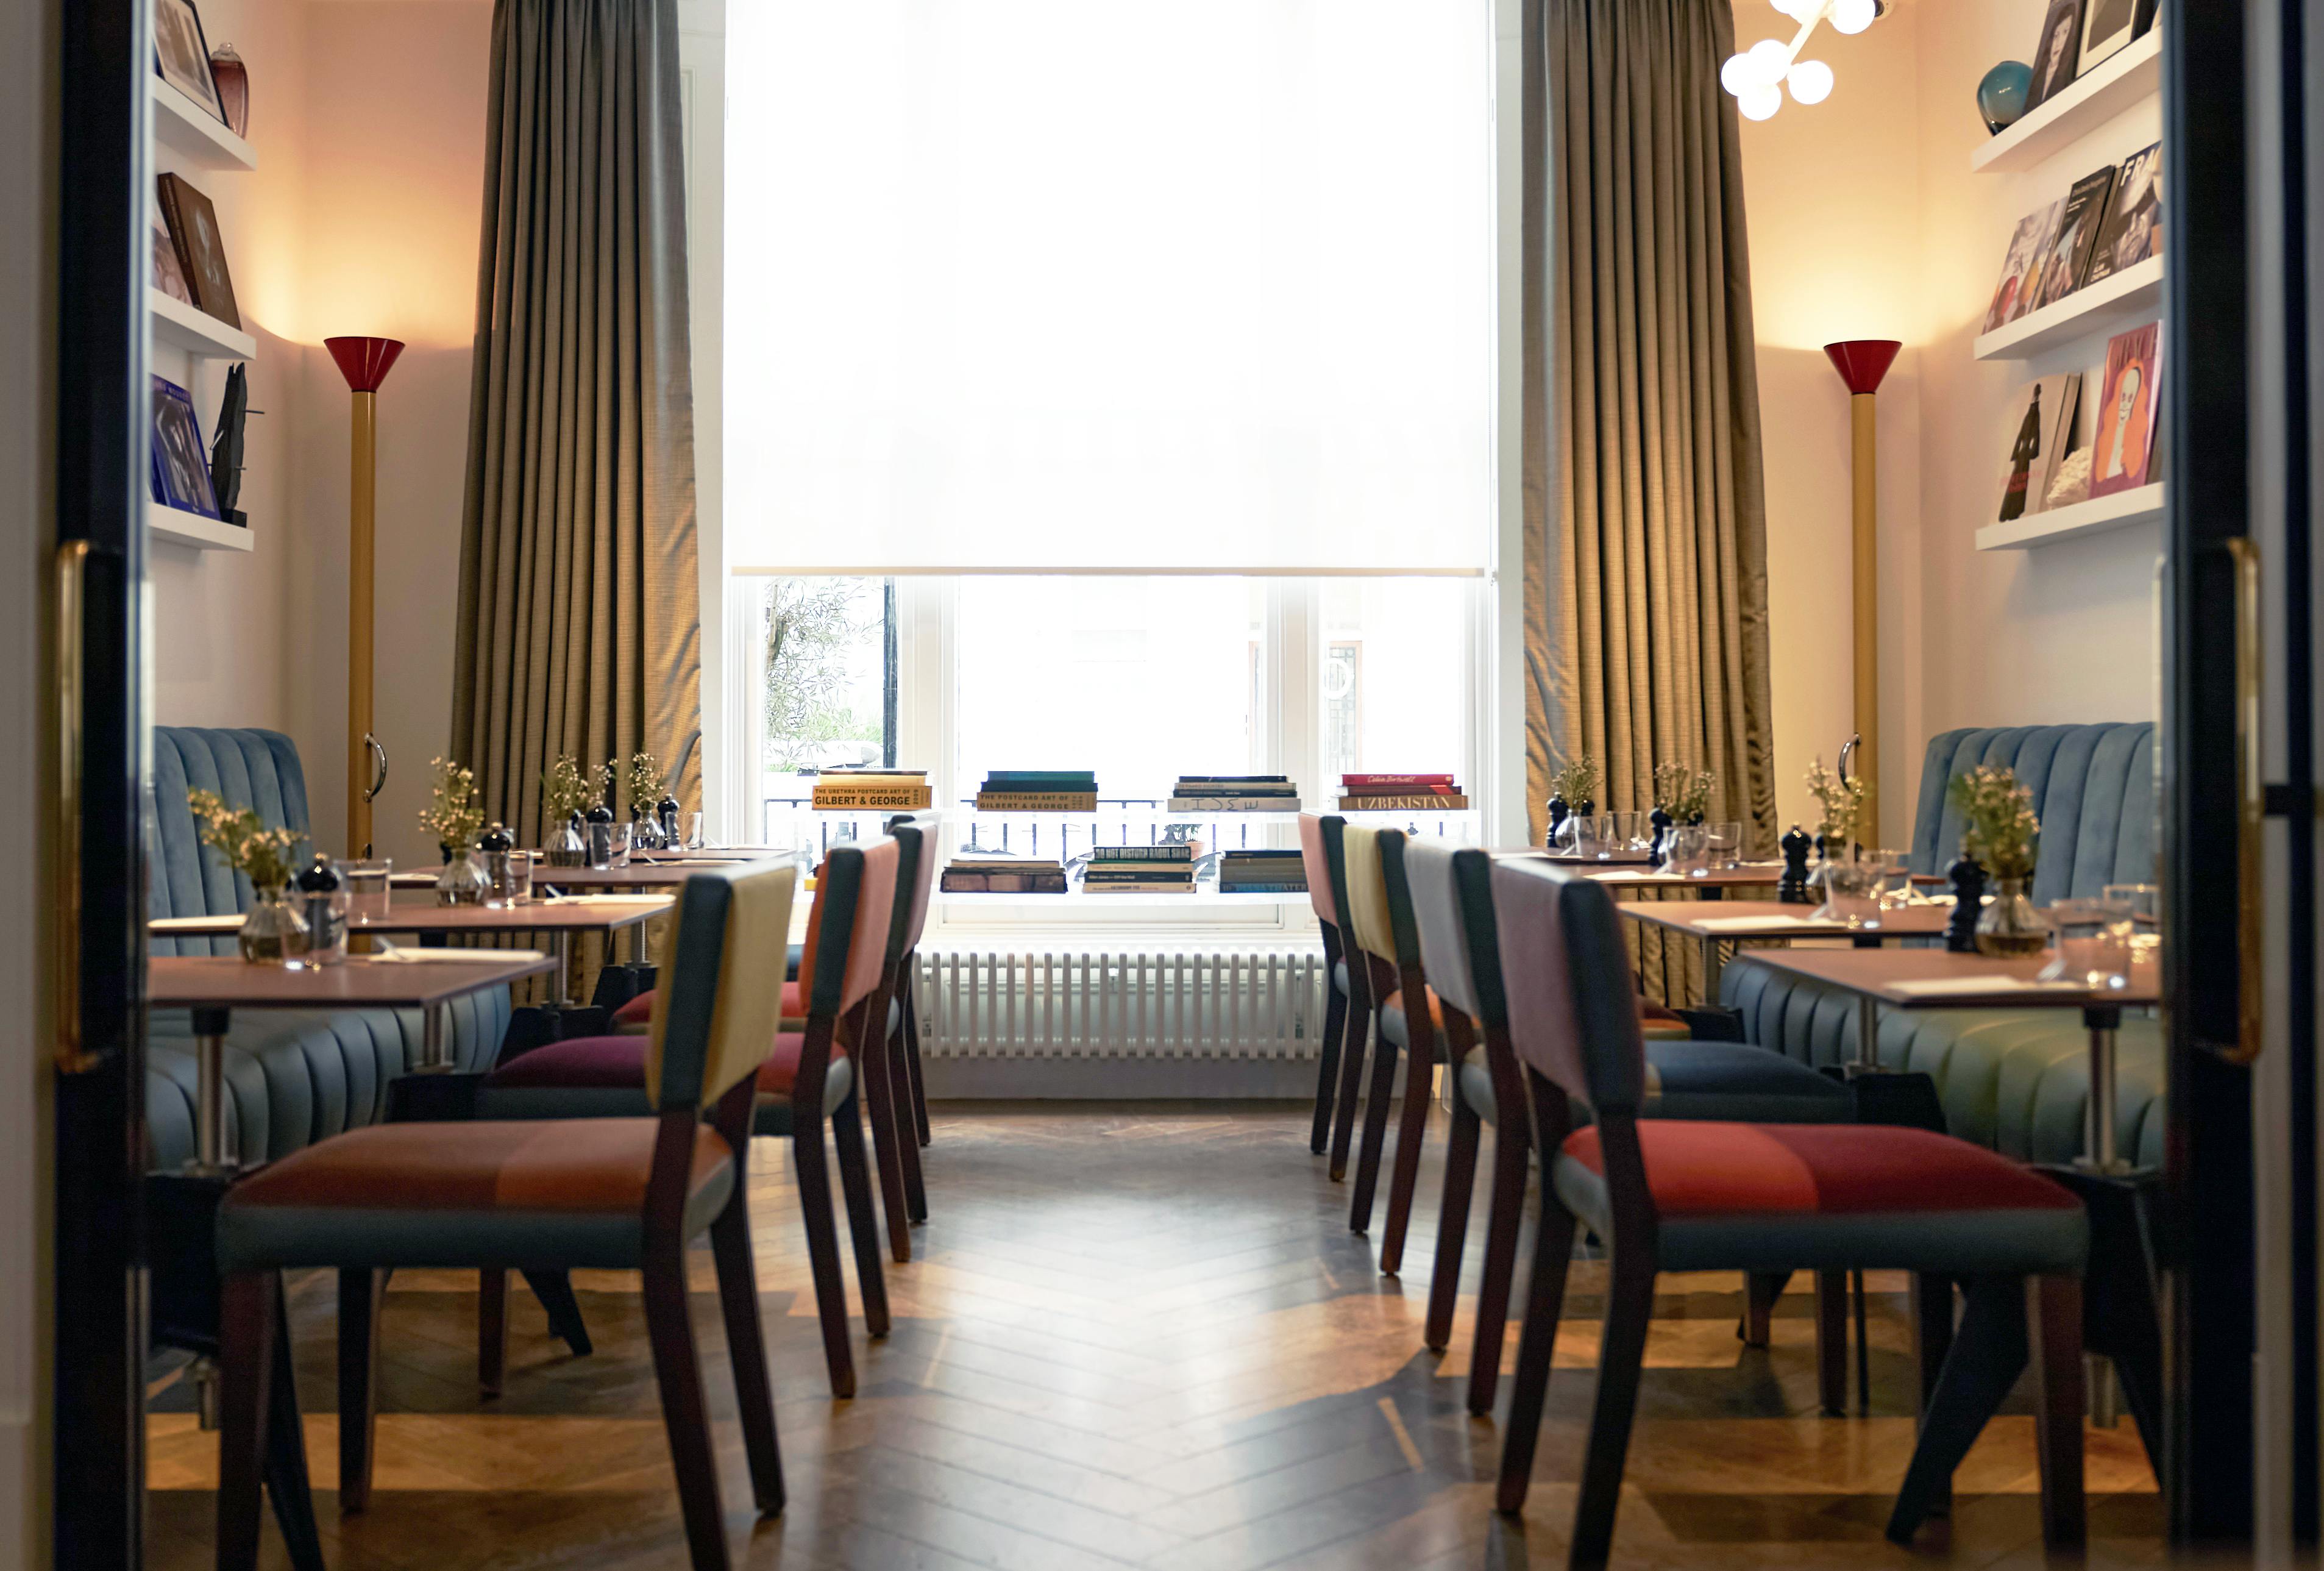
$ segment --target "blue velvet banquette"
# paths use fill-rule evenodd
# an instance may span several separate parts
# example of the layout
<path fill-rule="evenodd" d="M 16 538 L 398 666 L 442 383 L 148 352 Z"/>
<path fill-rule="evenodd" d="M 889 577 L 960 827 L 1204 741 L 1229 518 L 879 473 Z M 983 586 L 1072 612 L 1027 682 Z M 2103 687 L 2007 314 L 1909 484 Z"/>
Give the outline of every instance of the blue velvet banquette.
<path fill-rule="evenodd" d="M 2032 897 L 2036 904 L 2099 894 L 2107 883 L 2151 883 L 2155 877 L 2153 726 L 2141 723 L 1955 730 L 1933 737 L 1924 756 L 1909 857 L 1915 873 L 1942 873 L 1958 854 L 1962 822 L 1945 797 L 1948 781 L 1978 765 L 2008 765 L 2033 792 L 2042 828 Z M 1877 1055 L 1886 1067 L 1929 1073 L 1935 1080 L 1952 1133 L 2024 1160 L 2061 1162 L 2081 1153 L 2088 1088 L 2087 1039 L 2078 1011 L 1887 1010 L 1881 1013 Z M 1741 1014 L 1746 1039 L 1818 1067 L 1846 1062 L 1855 1056 L 1857 1012 L 1852 995 L 1777 971 L 1744 955 L 1724 969 L 1720 1001 Z M 2119 1038 L 2118 1148 L 2142 1165 L 2160 1164 L 2163 1141 L 2163 1056 L 2159 1022 L 2133 1011 L 2125 1017 Z"/>
<path fill-rule="evenodd" d="M 228 1141 L 246 1164 L 273 1159 L 343 1130 L 376 1122 L 384 1112 L 387 1084 L 420 1062 L 423 1023 L 417 1011 L 249 1012 L 234 1014 L 226 1056 Z M 303 770 L 290 738 L 268 730 L 156 727 L 151 811 L 149 915 L 157 918 L 226 914 L 247 909 L 250 883 L 200 844 L 187 799 L 189 788 L 214 790 L 231 805 L 254 807 L 264 823 L 307 832 L 311 823 Z M 188 1011 L 154 1011 L 150 1022 L 146 1098 L 152 1166 L 172 1169 L 192 1156 L 196 1051 Z M 447 1007 L 446 1041 L 460 1070 L 488 1069 L 498 1052 L 512 1009 L 505 988 L 464 998 Z M 233 938 L 153 938 L 155 955 L 235 952 Z"/>

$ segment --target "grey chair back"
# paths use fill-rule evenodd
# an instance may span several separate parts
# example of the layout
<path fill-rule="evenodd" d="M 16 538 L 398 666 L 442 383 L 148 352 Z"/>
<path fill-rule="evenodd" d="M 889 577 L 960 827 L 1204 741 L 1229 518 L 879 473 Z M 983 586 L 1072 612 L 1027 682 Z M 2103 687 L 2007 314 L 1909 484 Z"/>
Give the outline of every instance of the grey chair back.
<path fill-rule="evenodd" d="M 1512 857 L 1492 863 L 1489 878 L 1510 1042 L 1526 1065 L 1601 1113 L 1635 1114 L 1645 1099 L 1647 1080 L 1644 1040 L 1629 982 L 1629 957 L 1613 899 L 1604 888 L 1544 858 Z"/>
<path fill-rule="evenodd" d="M 1418 930 L 1418 944 L 1425 972 L 1438 997 L 1485 1028 L 1500 1028 L 1507 1019 L 1489 884 L 1490 856 L 1486 852 L 1440 838 L 1414 838 L 1403 846 L 1402 864 Z"/>

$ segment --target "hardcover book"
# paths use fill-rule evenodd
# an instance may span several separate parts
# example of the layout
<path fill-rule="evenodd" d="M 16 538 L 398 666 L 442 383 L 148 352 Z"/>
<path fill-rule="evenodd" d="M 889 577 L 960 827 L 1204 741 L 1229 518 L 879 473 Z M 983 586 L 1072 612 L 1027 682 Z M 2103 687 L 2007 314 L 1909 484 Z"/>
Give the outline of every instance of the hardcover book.
<path fill-rule="evenodd" d="M 1295 796 L 1275 796 L 1232 797 L 1231 796 L 1174 796 L 1168 799 L 1165 810 L 1176 813 L 1221 813 L 1262 811 L 1291 811 L 1297 806 L 1298 799 Z"/>
<path fill-rule="evenodd" d="M 1191 862 L 1194 847 L 1190 842 L 1167 842 L 1146 846 L 1093 846 L 1088 854 L 1093 863 L 1121 862 Z"/>
<path fill-rule="evenodd" d="M 2058 302 L 2087 282 L 2090 263 L 2116 171 L 2111 164 L 2082 178 L 2072 186 L 2064 202 L 2058 228 L 2052 236 L 2044 264 L 2039 293 L 2031 309 L 2038 309 Z"/>
<path fill-rule="evenodd" d="M 1095 790 L 986 790 L 979 791 L 975 800 L 976 809 L 985 811 L 1013 812 L 1044 811 L 1094 812 L 1098 807 Z"/>
<path fill-rule="evenodd" d="M 217 217 L 208 198 L 177 174 L 166 173 L 159 177 L 157 199 L 169 233 L 178 250 L 182 270 L 198 310 L 238 329 L 242 327 Z"/>
<path fill-rule="evenodd" d="M 2004 269 L 1990 301 L 1981 331 L 1991 334 L 2014 319 L 2023 294 L 2038 268 L 2038 261 L 2047 214 L 2046 210 L 2022 217 L 2006 254 Z"/>
<path fill-rule="evenodd" d="M 2090 494 L 2092 499 L 2150 484 L 2159 402 L 2161 361 L 2163 349 L 2161 323 L 2151 323 L 2110 339 L 2103 386 L 2094 411 L 2095 430 Z"/>
<path fill-rule="evenodd" d="M 1336 804 L 1341 812 L 1391 810 L 1396 811 L 1462 810 L 1469 808 L 1469 798 L 1464 794 L 1439 794 L 1431 793 L 1392 796 L 1342 796 Z"/>
<path fill-rule="evenodd" d="M 2135 266 L 2161 253 L 2163 191 L 2162 144 L 2158 143 L 2131 155 L 2121 167 L 2106 216 L 2098 227 L 2088 275 L 2092 282 Z"/>

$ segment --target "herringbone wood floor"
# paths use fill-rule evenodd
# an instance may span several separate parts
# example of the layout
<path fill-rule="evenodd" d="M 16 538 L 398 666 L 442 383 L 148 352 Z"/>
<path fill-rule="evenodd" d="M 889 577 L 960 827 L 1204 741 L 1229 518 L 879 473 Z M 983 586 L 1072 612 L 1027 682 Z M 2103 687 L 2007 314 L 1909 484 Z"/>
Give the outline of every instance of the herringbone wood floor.
<path fill-rule="evenodd" d="M 1305 1109 L 1281 1105 L 940 1106 L 928 1166 L 933 1220 L 916 1233 L 917 1260 L 889 1273 L 895 1333 L 859 1352 L 862 1394 L 844 1404 L 827 1396 L 785 1147 L 759 1142 L 752 1198 L 790 1505 L 780 1520 L 752 1520 L 708 1259 L 698 1260 L 696 1312 L 738 1565 L 890 1571 L 1398 1567 L 1561 1567 L 1597 1340 L 1591 1266 L 1577 1266 L 1531 1502 L 1521 1523 L 1491 1511 L 1499 1428 L 1463 1411 L 1467 1323 L 1441 1363 L 1421 1346 L 1443 1128 L 1434 1128 L 1404 1281 L 1379 1276 L 1368 1241 L 1345 1230 L 1345 1195 L 1305 1149 Z M 301 1392 L 329 1562 L 347 1571 L 674 1567 L 686 1560 L 634 1278 L 586 1275 L 578 1286 L 599 1351 L 568 1358 L 527 1293 L 516 1291 L 506 1394 L 481 1401 L 474 1386 L 474 1279 L 407 1272 L 388 1295 L 377 1493 L 368 1512 L 342 1520 L 336 1511 L 330 1284 L 320 1277 L 293 1286 Z M 1747 1350 L 1736 1340 L 1737 1281 L 1706 1276 L 1665 1278 L 1615 1549 L 1618 1565 L 1664 1566 L 2026 1566 L 2040 1563 L 2030 1419 L 2003 1417 L 1963 1466 L 1955 1513 L 1908 1557 L 1879 1536 L 1913 1437 L 1901 1280 L 1875 1280 L 1873 1417 L 1817 1417 L 1805 1298 L 1785 1299 L 1771 1350 Z M 181 1409 L 152 1419 L 152 1565 L 171 1571 L 208 1565 L 216 1446 Z M 2089 1435 L 2095 1563 L 2158 1565 L 2162 1512 L 2128 1422 Z M 1481 1192 L 1468 1263 L 1482 1239 Z"/>

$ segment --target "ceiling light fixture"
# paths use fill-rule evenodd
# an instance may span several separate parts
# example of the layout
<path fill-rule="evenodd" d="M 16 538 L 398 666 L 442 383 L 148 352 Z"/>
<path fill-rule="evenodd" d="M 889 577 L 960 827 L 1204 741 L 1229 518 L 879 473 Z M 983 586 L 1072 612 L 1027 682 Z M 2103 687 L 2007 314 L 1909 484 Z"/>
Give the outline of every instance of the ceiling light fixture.
<path fill-rule="evenodd" d="M 1777 39 L 1766 39 L 1730 57 L 1720 69 L 1721 86 L 1738 101 L 1738 113 L 1757 122 L 1771 118 L 1782 106 L 1786 87 L 1794 101 L 1806 106 L 1821 102 L 1831 94 L 1835 79 L 1831 66 L 1820 60 L 1798 59 L 1819 23 L 1829 19 L 1835 31 L 1844 34 L 1860 33 L 1886 10 L 1886 0 L 1770 0 L 1777 11 L 1801 24 L 1788 46 Z"/>

